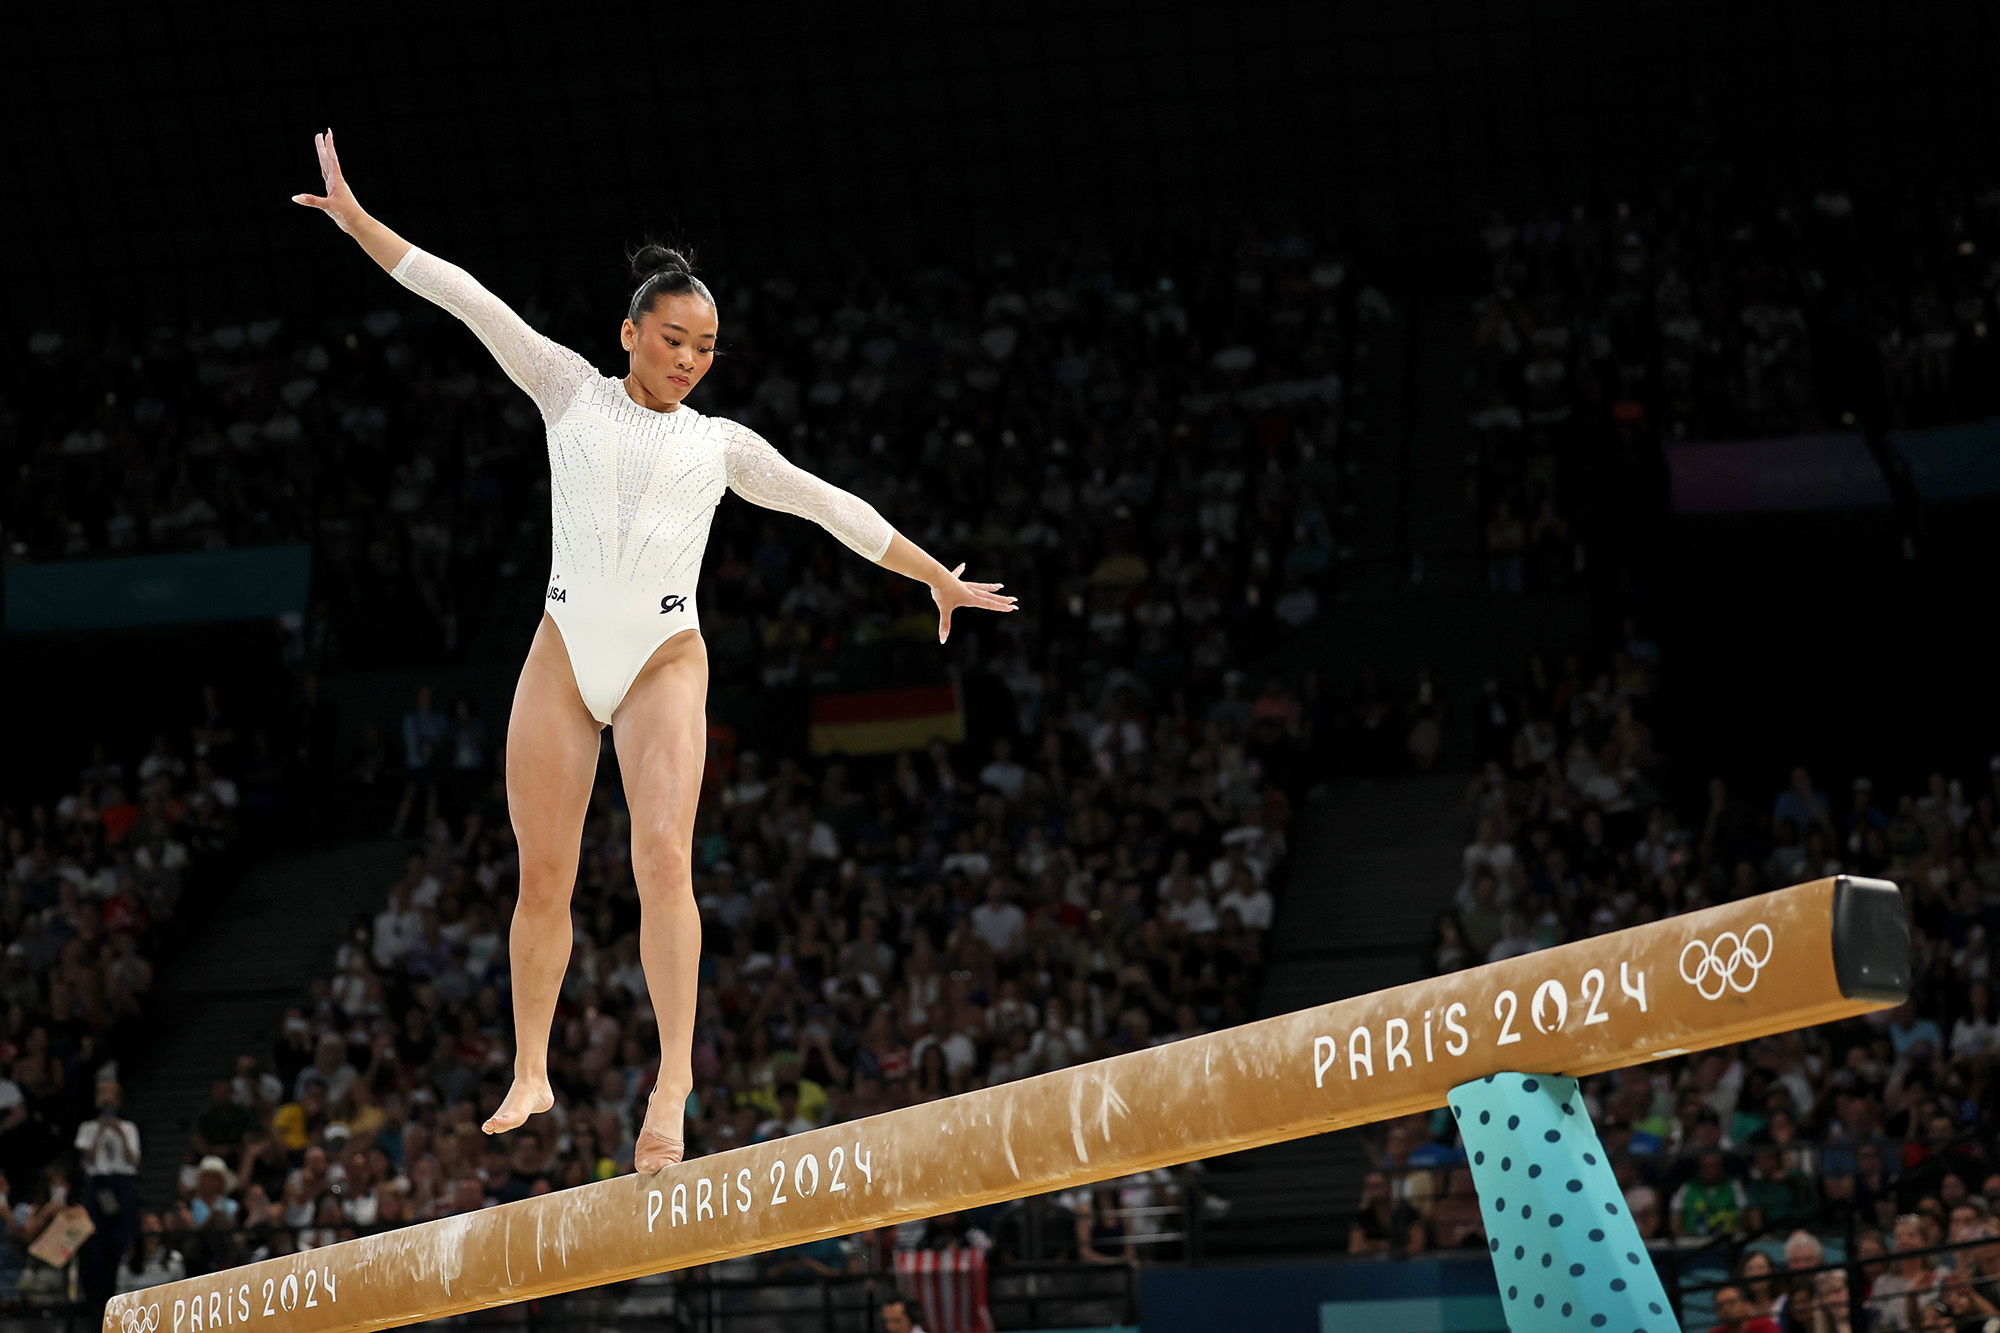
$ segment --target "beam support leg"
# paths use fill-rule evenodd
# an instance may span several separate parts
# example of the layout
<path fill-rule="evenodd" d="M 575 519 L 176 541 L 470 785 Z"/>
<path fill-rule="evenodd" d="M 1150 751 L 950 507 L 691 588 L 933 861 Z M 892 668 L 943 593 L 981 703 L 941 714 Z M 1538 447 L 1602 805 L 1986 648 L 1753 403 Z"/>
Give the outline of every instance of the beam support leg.
<path fill-rule="evenodd" d="M 1478 1193 L 1510 1333 L 1678 1333 L 1664 1289 L 1640 1238 L 1572 1077 L 1503 1073 L 1455 1086 L 1447 1099 L 1458 1124 Z"/>

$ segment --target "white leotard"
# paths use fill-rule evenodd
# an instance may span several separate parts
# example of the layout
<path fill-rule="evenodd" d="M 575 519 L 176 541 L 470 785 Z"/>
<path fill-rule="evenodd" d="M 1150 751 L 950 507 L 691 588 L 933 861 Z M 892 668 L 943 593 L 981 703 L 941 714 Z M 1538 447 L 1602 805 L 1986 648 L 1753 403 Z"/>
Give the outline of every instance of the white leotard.
<path fill-rule="evenodd" d="M 869 503 L 794 466 L 757 433 L 738 423 L 683 407 L 659 413 L 634 402 L 620 379 L 600 375 L 586 359 L 537 332 L 463 269 L 413 246 L 391 271 L 398 282 L 457 316 L 478 336 L 510 378 L 534 400 L 545 422 L 550 466 L 552 561 L 546 607 L 562 634 L 580 695 L 594 718 L 608 724 L 636 675 L 659 645 L 674 634 L 697 628 L 696 585 L 713 513 L 726 488 L 759 505 L 813 519 L 852 549 L 876 562 L 887 552 L 894 530 Z"/>

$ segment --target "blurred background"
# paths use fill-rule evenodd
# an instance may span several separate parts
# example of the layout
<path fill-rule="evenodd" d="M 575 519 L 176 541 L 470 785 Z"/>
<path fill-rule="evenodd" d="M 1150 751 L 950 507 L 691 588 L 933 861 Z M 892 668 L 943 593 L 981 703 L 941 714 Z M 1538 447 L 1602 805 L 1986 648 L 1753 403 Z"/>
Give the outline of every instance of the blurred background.
<path fill-rule="evenodd" d="M 997 9 L 927 4 L 739 9 L 84 3 L 0 13 L 0 562 L 1 753 L 0 1324 L 92 1326 L 106 1294 L 625 1172 L 659 1051 L 639 969 L 625 804 L 608 743 L 586 832 L 558 1037 L 558 1112 L 499 1142 L 476 1132 L 512 1068 L 505 939 L 516 875 L 501 769 L 509 699 L 544 594 L 549 497 L 538 416 L 464 326 L 399 286 L 292 194 L 321 189 L 310 136 L 331 124 L 355 195 L 403 237 L 466 268 L 542 330 L 616 375 L 629 250 L 649 237 L 688 249 L 721 305 L 721 353 L 696 406 L 748 424 L 969 577 L 1005 580 L 1018 614 L 962 617 L 942 648 L 926 589 L 858 562 L 817 526 L 731 500 L 719 507 L 698 598 L 713 671 L 695 886 L 705 925 L 691 1156 L 1021 1077 L 1843 871 L 1895 879 L 1910 903 L 1921 985 L 1903 1011 L 1587 1081 L 1586 1096 L 1686 1329 L 1900 1332 L 2000 1318 L 2000 1108 L 1989 975 L 2000 894 L 2000 709 L 1989 681 L 2000 441 L 1994 297 L 2000 292 L 2000 18 L 1975 2 L 1839 3 L 1038 4 Z M 1448 1120 L 1417 1118 L 480 1316 L 477 1321 L 743 1329 L 875 1328 L 891 1291 L 931 1300 L 930 1328 L 1205 1328 L 1216 1309 L 1278 1329 L 1370 1315 L 1416 1330 L 1502 1328 L 1471 1181 Z M 936 1248 L 977 1259 L 964 1300 L 918 1270 Z"/>

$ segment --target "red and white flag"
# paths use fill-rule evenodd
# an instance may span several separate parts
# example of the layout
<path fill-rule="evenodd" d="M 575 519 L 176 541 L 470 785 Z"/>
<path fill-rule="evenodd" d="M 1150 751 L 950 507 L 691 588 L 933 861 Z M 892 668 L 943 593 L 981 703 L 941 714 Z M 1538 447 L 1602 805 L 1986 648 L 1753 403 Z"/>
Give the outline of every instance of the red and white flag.
<path fill-rule="evenodd" d="M 988 1273 L 983 1249 L 969 1246 L 897 1252 L 894 1262 L 898 1288 L 921 1303 L 926 1333 L 992 1333 L 994 1325 L 988 1305 Z"/>

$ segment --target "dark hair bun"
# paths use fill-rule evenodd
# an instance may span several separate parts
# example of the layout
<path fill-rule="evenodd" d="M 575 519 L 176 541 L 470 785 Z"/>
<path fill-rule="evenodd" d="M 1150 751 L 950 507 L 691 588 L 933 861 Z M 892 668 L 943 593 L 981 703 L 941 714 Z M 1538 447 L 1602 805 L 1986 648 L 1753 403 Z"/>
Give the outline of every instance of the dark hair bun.
<path fill-rule="evenodd" d="M 642 282 L 658 273 L 671 273 L 692 274 L 692 267 L 688 259 L 677 250 L 648 242 L 631 256 L 632 277 L 636 281 Z"/>
<path fill-rule="evenodd" d="M 636 323 L 652 310 L 661 298 L 681 294 L 693 294 L 713 306 L 716 300 L 705 284 L 693 274 L 691 261 L 678 250 L 649 241 L 628 256 L 633 280 L 637 284 L 629 303 L 627 318 Z"/>

